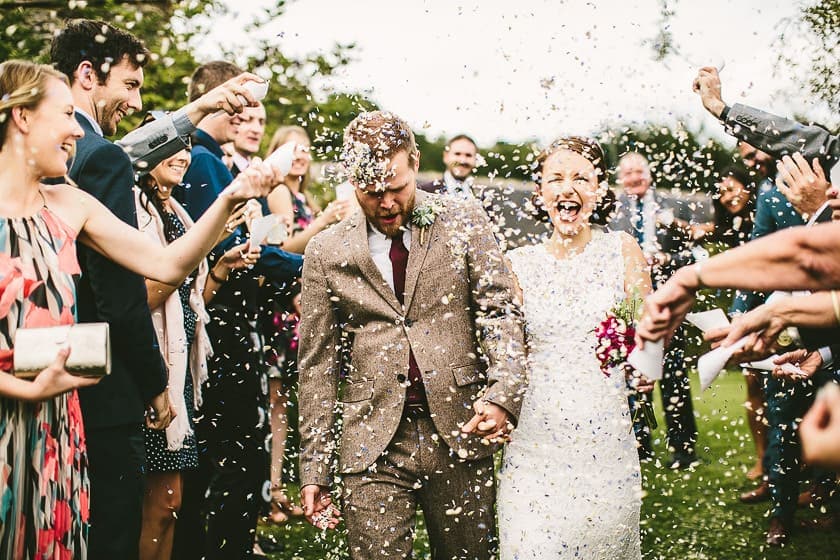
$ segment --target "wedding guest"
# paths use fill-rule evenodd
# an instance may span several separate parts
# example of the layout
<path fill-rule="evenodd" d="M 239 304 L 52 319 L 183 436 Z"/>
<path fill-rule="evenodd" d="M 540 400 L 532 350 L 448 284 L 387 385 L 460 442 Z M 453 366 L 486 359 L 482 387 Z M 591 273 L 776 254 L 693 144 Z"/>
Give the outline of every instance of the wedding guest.
<path fill-rule="evenodd" d="M 230 154 L 231 164 L 231 174 L 235 177 L 238 173 L 247 168 L 252 158 L 259 153 L 266 126 L 266 113 L 264 105 L 260 103 L 255 107 L 246 108 L 239 116 L 240 124 L 232 144 L 232 149 Z"/>
<path fill-rule="evenodd" d="M 181 506 L 183 480 L 181 472 L 196 469 L 198 465 L 197 448 L 193 429 L 195 404 L 201 405 L 201 385 L 207 378 L 207 359 L 212 350 L 206 328 L 208 317 L 205 307 L 212 299 L 220 285 L 213 278 L 227 277 L 232 270 L 243 268 L 256 260 L 260 248 L 250 252 L 246 243 L 229 250 L 217 260 L 211 274 L 206 259 L 178 287 L 146 279 L 147 298 L 161 351 L 167 368 L 169 398 L 175 415 L 172 422 L 164 431 L 154 430 L 144 426 L 147 471 L 140 543 L 140 560 L 152 560 L 171 557 L 176 520 Z M 185 210 L 171 197 L 172 189 L 181 182 L 190 162 L 190 151 L 185 149 L 162 162 L 152 170 L 140 174 L 135 189 L 135 200 L 139 229 L 161 246 L 166 246 L 182 236 L 193 224 Z M 163 112 L 155 111 L 148 114 L 146 121 L 164 116 Z"/>
<path fill-rule="evenodd" d="M 759 486 L 740 495 L 740 501 L 754 503 L 771 498 L 774 507 L 767 536 L 772 545 L 784 542 L 790 529 L 796 504 L 789 492 L 798 486 L 799 468 L 788 466 L 798 455 L 798 446 L 788 427 L 797 417 L 797 411 L 803 407 L 802 399 L 809 399 L 798 385 L 786 391 L 782 381 L 766 373 L 760 374 L 766 403 L 768 430 L 768 445 L 762 461 L 763 480 Z M 741 140 L 741 148 L 746 141 L 757 150 L 762 150 L 780 159 L 784 154 L 803 152 L 810 159 L 818 158 L 828 167 L 840 157 L 840 142 L 819 126 L 807 127 L 793 121 L 738 104 L 730 108 L 722 100 L 720 79 L 716 68 L 705 67 L 700 70 L 693 84 L 694 91 L 698 93 L 705 108 L 722 121 L 728 132 Z M 805 224 L 826 199 L 825 187 L 803 184 L 791 189 L 780 176 L 771 187 L 759 193 L 752 239 L 756 239 L 782 228 Z M 738 293 L 732 311 L 738 313 L 749 311 L 764 301 L 764 295 L 756 293 Z M 769 177 L 776 175 L 774 168 L 765 171 Z"/>
<path fill-rule="evenodd" d="M 80 247 L 79 256 L 82 274 L 78 282 L 78 319 L 83 322 L 108 321 L 113 348 L 113 373 L 99 385 L 79 392 L 87 435 L 91 485 L 90 558 L 136 558 L 141 526 L 145 455 L 142 427 L 147 405 L 154 413 L 153 426 L 162 430 L 172 417 L 166 388 L 166 372 L 155 339 L 142 278 L 88 247 Z M 132 163 L 139 169 L 152 169 L 158 162 L 183 148 L 185 139 L 201 117 L 220 108 L 233 112 L 242 108 L 239 94 L 250 103 L 254 99 L 241 84 L 252 78 L 245 77 L 203 97 L 167 118 L 156 121 L 124 138 L 121 147 L 104 138 L 114 134 L 120 121 L 128 112 L 140 110 L 144 67 L 150 59 L 149 53 L 137 37 L 101 21 L 73 20 L 54 37 L 50 50 L 53 64 L 70 78 L 76 118 L 86 135 L 79 140 L 69 177 L 130 226 L 137 227 L 132 191 L 133 183 Z"/>
<path fill-rule="evenodd" d="M 629 152 L 618 161 L 618 180 L 624 191 L 619 197 L 616 210 L 609 219 L 608 228 L 612 231 L 623 231 L 634 236 L 652 267 L 652 278 L 656 286 L 663 284 L 677 268 L 693 261 L 690 241 L 685 230 L 677 226 L 674 219 L 680 210 L 654 189 L 648 160 L 639 152 Z M 676 469 L 687 468 L 697 462 L 695 451 L 697 430 L 693 409 L 689 380 L 684 360 L 685 338 L 681 331 L 671 342 L 665 356 L 663 378 L 660 385 L 664 412 L 666 420 L 668 445 L 673 455 L 669 467 Z M 637 414 L 634 426 L 640 445 L 639 452 L 642 459 L 650 458 L 652 454 L 649 429 Z M 631 395 L 631 399 L 648 400 L 649 394 Z M 640 405 L 632 401 L 633 409 Z"/>
<path fill-rule="evenodd" d="M 211 318 L 207 328 L 215 353 L 209 363 L 209 378 L 203 389 L 203 403 L 196 418 L 196 432 L 199 451 L 199 469 L 185 478 L 182 512 L 176 529 L 175 554 L 177 558 L 249 558 L 252 553 L 258 514 L 269 467 L 265 443 L 268 433 L 267 386 L 260 334 L 257 328 L 260 283 L 273 281 L 280 290 L 300 274 L 301 258 L 270 246 L 264 246 L 254 267 L 232 272 L 229 276 L 215 278 L 221 285 L 207 310 Z M 221 144 L 235 140 L 240 122 L 238 115 L 207 116 L 199 122 L 194 136 L 192 160 L 185 176 L 185 189 L 174 189 L 174 195 L 194 220 L 203 213 L 234 179 L 222 160 Z M 198 67 L 191 77 L 188 92 L 191 100 L 242 72 L 234 65 L 224 61 L 213 61 Z M 230 247 L 246 241 L 244 230 L 240 227 L 210 255 L 213 262 Z"/>
<path fill-rule="evenodd" d="M 720 178 L 715 186 L 715 193 L 713 197 L 713 218 L 711 222 L 701 223 L 691 223 L 683 222 L 678 225 L 688 228 L 694 239 L 712 242 L 730 248 L 738 246 L 748 241 L 753 223 L 753 213 L 755 204 L 754 185 L 746 171 L 737 166 L 729 166 L 720 173 Z"/>
<path fill-rule="evenodd" d="M 297 350 L 297 334 L 300 318 L 299 291 L 285 298 L 274 296 L 265 331 L 270 338 L 273 351 L 273 366 L 269 371 L 269 388 L 271 415 L 271 519 L 276 523 L 284 523 L 289 515 L 302 516 L 302 509 L 292 503 L 284 489 L 283 480 L 284 464 L 296 463 L 296 453 L 287 454 L 287 443 L 297 441 L 297 409 L 290 409 L 298 381 Z M 290 224 L 288 237 L 280 246 L 286 251 L 302 254 L 312 237 L 348 215 L 353 206 L 350 200 L 332 201 L 322 213 L 308 189 L 310 182 L 311 145 L 307 131 L 300 126 L 281 126 L 273 135 L 267 153 L 271 153 L 288 142 L 294 142 L 296 146 L 291 168 L 284 180 L 266 200 L 271 213 L 281 216 L 284 224 Z"/>
<path fill-rule="evenodd" d="M 840 136 L 831 133 L 820 125 L 807 125 L 740 104 L 730 106 L 723 101 L 721 83 L 718 70 L 712 67 L 702 67 L 693 81 L 692 88 L 700 97 L 703 105 L 708 112 L 720 120 L 730 134 L 778 158 L 798 152 L 809 161 L 819 157 L 822 167 L 828 170 L 840 159 Z"/>
<path fill-rule="evenodd" d="M 458 134 L 447 141 L 443 154 L 443 161 L 446 169 L 442 178 L 418 185 L 423 191 L 435 193 L 453 195 L 466 198 L 476 198 L 473 174 L 477 164 L 478 149 L 474 140 L 465 134 Z"/>
<path fill-rule="evenodd" d="M 74 145 L 85 133 L 74 114 L 74 99 L 65 76 L 46 66 L 19 61 L 8 61 L 0 65 L 0 210 L 3 245 L 0 260 L 3 264 L 3 319 L 0 323 L 0 356 L 3 372 L 12 372 L 14 335 L 18 326 L 45 326 L 74 323 L 73 309 L 76 304 L 73 281 L 80 271 L 76 255 L 76 239 L 137 274 L 176 285 L 200 262 L 225 224 L 231 209 L 244 198 L 265 194 L 278 175 L 265 165 L 238 180 L 236 192 L 218 201 L 180 243 L 164 248 L 149 241 L 143 234 L 117 218 L 92 196 L 74 186 L 43 184 L 45 178 L 66 176 Z M 8 439 L 0 449 L 7 476 L 3 491 L 3 519 L 0 525 L 0 545 L 4 558 L 84 558 L 87 550 L 89 487 L 87 476 L 87 451 L 79 403 L 72 389 L 95 383 L 67 375 L 63 366 L 71 350 L 62 350 L 54 362 L 31 383 L 0 374 L 0 391 L 8 398 L 0 399 L 0 410 Z M 43 401 L 35 407 L 22 400 Z M 138 555 L 135 541 L 133 555 Z"/>

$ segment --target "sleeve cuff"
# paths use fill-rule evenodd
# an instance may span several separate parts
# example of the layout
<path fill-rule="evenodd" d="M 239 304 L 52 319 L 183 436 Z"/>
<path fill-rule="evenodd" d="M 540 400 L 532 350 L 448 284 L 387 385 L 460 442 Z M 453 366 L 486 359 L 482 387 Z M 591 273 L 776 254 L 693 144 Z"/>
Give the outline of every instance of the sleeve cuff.
<path fill-rule="evenodd" d="M 177 132 L 180 137 L 185 137 L 193 133 L 196 129 L 196 128 L 187 115 L 186 110 L 182 108 L 171 114 L 173 124 Z"/>
<path fill-rule="evenodd" d="M 822 368 L 827 368 L 833 366 L 833 355 L 830 347 L 822 347 L 818 349 L 818 350 L 823 362 Z"/>

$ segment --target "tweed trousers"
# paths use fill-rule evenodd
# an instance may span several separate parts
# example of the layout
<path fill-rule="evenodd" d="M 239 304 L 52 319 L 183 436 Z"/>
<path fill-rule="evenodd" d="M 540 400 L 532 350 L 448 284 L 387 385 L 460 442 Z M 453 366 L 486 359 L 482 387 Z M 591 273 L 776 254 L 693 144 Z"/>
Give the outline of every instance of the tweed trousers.
<path fill-rule="evenodd" d="M 453 454 L 436 432 L 431 419 L 423 416 L 414 418 L 409 413 L 401 421 L 394 437 L 385 451 L 369 469 L 361 473 L 343 475 L 342 504 L 344 517 L 348 531 L 348 543 L 352 560 L 382 560 L 411 558 L 417 508 L 421 507 L 429 537 L 433 560 L 490 560 L 496 553 L 495 486 L 492 456 L 472 461 L 463 461 Z"/>

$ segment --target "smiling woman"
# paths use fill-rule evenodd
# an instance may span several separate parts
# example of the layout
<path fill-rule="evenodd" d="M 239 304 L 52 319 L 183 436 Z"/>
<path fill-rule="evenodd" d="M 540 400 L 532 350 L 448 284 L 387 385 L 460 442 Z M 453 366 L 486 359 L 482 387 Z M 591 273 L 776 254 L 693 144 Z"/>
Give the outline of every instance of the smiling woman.
<path fill-rule="evenodd" d="M 65 176 L 74 143 L 84 135 L 74 114 L 73 99 L 66 77 L 48 66 L 13 60 L 0 64 L 0 234 L 0 472 L 6 473 L 0 483 L 0 558 L 85 558 L 89 492 L 86 446 L 76 388 L 93 384 L 97 381 L 75 376 L 64 370 L 69 349 L 60 349 L 52 365 L 39 373 L 30 383 L 12 376 L 14 337 L 19 327 L 47 327 L 74 323 L 75 277 L 80 271 L 75 252 L 77 239 L 129 270 L 159 280 L 177 284 L 197 266 L 215 242 L 234 206 L 249 198 L 266 195 L 281 176 L 267 165 L 256 165 L 239 176 L 232 190 L 219 198 L 196 225 L 176 242 L 164 248 L 151 242 L 141 233 L 118 219 L 90 195 L 72 185 L 44 185 L 44 178 Z"/>

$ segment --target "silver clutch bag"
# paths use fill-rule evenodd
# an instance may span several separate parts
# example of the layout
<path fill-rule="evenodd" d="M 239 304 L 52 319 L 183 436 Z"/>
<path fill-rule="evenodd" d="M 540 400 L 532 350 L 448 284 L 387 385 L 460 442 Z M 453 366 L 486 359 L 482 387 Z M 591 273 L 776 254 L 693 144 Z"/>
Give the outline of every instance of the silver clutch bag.
<path fill-rule="evenodd" d="M 71 374 L 87 377 L 99 377 L 109 374 L 111 370 L 111 355 L 108 323 L 86 323 L 40 328 L 23 328 L 16 331 L 14 343 L 14 375 L 23 378 L 33 378 L 54 361 L 57 353 L 61 348 L 70 346 L 70 354 L 66 363 L 66 370 Z"/>

